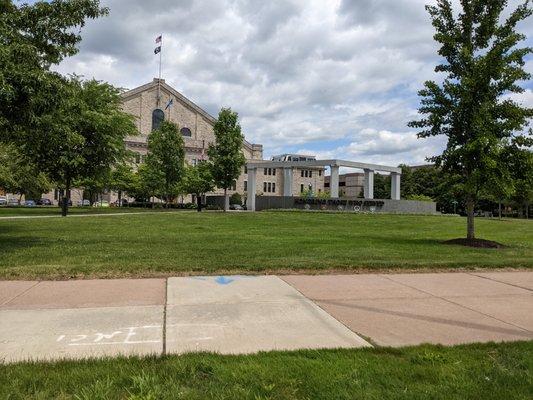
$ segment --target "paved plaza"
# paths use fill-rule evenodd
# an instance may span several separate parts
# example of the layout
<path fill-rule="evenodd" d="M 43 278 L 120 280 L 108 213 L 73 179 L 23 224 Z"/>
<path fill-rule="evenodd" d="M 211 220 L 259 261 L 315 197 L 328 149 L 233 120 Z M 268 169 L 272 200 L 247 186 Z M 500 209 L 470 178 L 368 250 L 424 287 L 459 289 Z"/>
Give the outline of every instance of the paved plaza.
<path fill-rule="evenodd" d="M 120 355 L 177 354 L 193 351 L 207 351 L 227 354 L 250 353 L 260 351 L 323 348 L 350 348 L 370 346 L 403 346 L 423 343 L 454 344 L 474 342 L 523 340 L 533 339 L 533 272 L 518 272 L 327 275 L 182 277 L 163 279 L 134 279 L 25 282 L 21 281 L 0 281 L 0 359 L 9 362 L 32 359 L 52 359 Z"/>

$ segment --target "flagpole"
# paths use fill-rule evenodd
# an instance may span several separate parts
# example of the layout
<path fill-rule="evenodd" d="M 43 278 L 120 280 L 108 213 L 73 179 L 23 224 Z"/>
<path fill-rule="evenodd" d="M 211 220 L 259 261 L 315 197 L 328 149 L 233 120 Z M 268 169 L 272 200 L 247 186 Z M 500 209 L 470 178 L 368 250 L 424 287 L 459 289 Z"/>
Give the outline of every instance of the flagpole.
<path fill-rule="evenodd" d="M 159 61 L 159 66 L 158 85 L 158 92 L 157 105 L 160 106 L 160 98 L 161 100 L 160 94 L 160 90 L 161 72 L 162 54 L 162 35 L 160 35 L 161 39 L 160 44 L 159 42 L 160 47 L 159 56 L 160 54 Z"/>

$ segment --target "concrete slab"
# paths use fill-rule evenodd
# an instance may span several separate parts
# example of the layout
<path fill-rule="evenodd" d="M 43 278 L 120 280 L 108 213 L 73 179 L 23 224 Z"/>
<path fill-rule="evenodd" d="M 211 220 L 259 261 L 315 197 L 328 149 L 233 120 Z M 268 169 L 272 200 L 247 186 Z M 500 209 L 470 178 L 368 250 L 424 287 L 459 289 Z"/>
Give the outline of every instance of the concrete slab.
<path fill-rule="evenodd" d="M 118 307 L 46 310 L 0 310 L 0 359 L 9 362 L 36 359 L 84 358 L 91 356 L 110 356 L 135 354 L 142 355 L 156 353 L 161 354 L 162 348 L 163 306 L 146 306 L 142 307 Z"/>
<path fill-rule="evenodd" d="M 0 281 L 0 306 L 8 302 L 14 298 L 20 295 L 38 283 L 37 281 Z"/>
<path fill-rule="evenodd" d="M 533 339 L 533 333 L 491 318 L 438 298 L 379 299 L 371 300 L 329 300 L 317 302 L 321 307 L 347 326 L 353 331 L 369 337 L 379 345 L 394 346 L 414 345 L 424 343 L 431 343 L 449 345 L 473 342 L 524 340 Z"/>
<path fill-rule="evenodd" d="M 466 273 L 421 273 L 419 274 L 395 274 L 381 275 L 391 280 L 438 297 L 476 296 L 523 295 L 531 293 L 524 289 L 498 282 L 482 278 Z"/>
<path fill-rule="evenodd" d="M 168 292 L 166 348 L 168 353 L 181 353 L 193 351 L 213 351 L 225 354 L 248 353 L 271 350 L 287 350 L 307 348 L 363 347 L 369 344 L 363 340 L 280 279 L 273 276 L 251 277 L 234 277 L 173 278 L 168 279 Z"/>
<path fill-rule="evenodd" d="M 395 298 L 422 298 L 431 296 L 420 291 L 392 281 L 382 276 L 375 274 L 367 274 L 355 275 L 317 275 L 315 276 L 303 275 L 284 276 L 280 277 L 307 297 L 316 300 L 364 299 Z"/>
<path fill-rule="evenodd" d="M 522 328 L 528 330 L 533 333 L 533 293 L 529 295 L 511 295 L 501 296 L 479 297 L 456 297 L 450 298 L 450 301 L 505 322 Z"/>
<path fill-rule="evenodd" d="M 530 272 L 526 271 L 518 271 L 514 272 L 505 272 L 471 273 L 474 275 L 482 277 L 488 279 L 521 287 L 525 289 L 533 290 L 533 271 Z"/>
<path fill-rule="evenodd" d="M 101 280 L 46 281 L 41 282 L 21 295 L 4 304 L 0 309 L 47 309 L 60 308 L 64 309 L 73 308 L 111 307 L 133 306 L 164 305 L 166 279 L 115 279 Z"/>

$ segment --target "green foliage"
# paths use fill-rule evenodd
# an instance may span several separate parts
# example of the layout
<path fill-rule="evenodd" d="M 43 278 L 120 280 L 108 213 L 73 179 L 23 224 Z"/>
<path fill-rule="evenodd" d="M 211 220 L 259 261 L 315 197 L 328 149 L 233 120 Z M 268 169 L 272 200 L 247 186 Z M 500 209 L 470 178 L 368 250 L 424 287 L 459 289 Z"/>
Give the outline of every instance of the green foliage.
<path fill-rule="evenodd" d="M 424 83 L 424 88 L 419 93 L 422 99 L 419 111 L 423 116 L 420 120 L 410 122 L 409 126 L 422 129 L 417 136 L 421 138 L 442 135 L 447 136 L 447 146 L 443 153 L 430 158 L 444 173 L 461 178 L 456 184 L 468 208 L 467 237 L 474 238 L 473 214 L 475 205 L 483 191 L 497 187 L 500 192 L 511 192 L 513 183 L 511 166 L 506 155 L 509 144 L 518 144 L 522 148 L 531 146 L 532 140 L 522 133 L 533 113 L 533 109 L 524 107 L 505 95 L 524 92 L 518 82 L 530 80 L 530 74 L 524 70 L 524 58 L 532 52 L 532 48 L 516 48 L 520 41 L 526 37 L 516 31 L 517 24 L 530 16 L 533 11 L 528 1 L 514 9 L 507 18 L 502 17 L 508 1 L 496 0 L 476 0 L 461 2 L 461 11 L 456 17 L 450 0 L 439 0 L 436 5 L 426 6 L 436 32 L 434 38 L 440 45 L 439 54 L 445 61 L 434 70 L 446 74 L 441 85 L 431 80 Z"/>
<path fill-rule="evenodd" d="M 146 163 L 139 166 L 136 176 L 136 184 L 132 191 L 130 188 L 130 193 L 137 201 L 144 201 L 153 196 L 158 197 L 163 197 L 163 193 L 161 191 L 165 184 L 165 178 L 162 171 L 156 170 Z"/>
<path fill-rule="evenodd" d="M 26 153 L 26 147 L 30 148 L 39 143 L 46 134 L 45 126 L 51 123 L 50 115 L 57 112 L 65 80 L 58 73 L 50 71 L 51 66 L 78 52 L 77 45 L 81 39 L 81 31 L 86 19 L 94 19 L 107 14 L 108 10 L 100 7 L 98 0 L 39 1 L 34 4 L 17 4 L 10 0 L 1 0 L 0 5 L 0 134 L 0 141 L 14 141 L 23 144 Z M 32 140 L 35 133 L 41 136 Z M 30 151 L 33 155 L 39 151 Z"/>
<path fill-rule="evenodd" d="M 51 184 L 45 174 L 39 171 L 37 167 L 29 160 L 20 153 L 14 146 L 4 145 L 0 145 L 0 187 L 9 193 L 24 195 L 26 199 L 31 199 L 38 200 L 41 194 L 50 190 Z"/>
<path fill-rule="evenodd" d="M 391 191 L 391 183 L 390 176 L 376 173 L 374 176 L 374 198 L 379 199 L 386 199 L 390 198 L 391 194 L 390 189 Z"/>
<path fill-rule="evenodd" d="M 172 201 L 181 191 L 180 185 L 185 175 L 185 155 L 184 142 L 178 126 L 174 123 L 167 121 L 163 121 L 158 129 L 150 133 L 148 140 L 148 153 L 146 159 L 146 168 L 145 172 L 155 177 L 154 181 L 149 184 L 154 192 L 166 200 L 167 203 Z"/>
<path fill-rule="evenodd" d="M 235 204 L 242 205 L 242 197 L 239 193 L 235 192 L 230 197 L 230 204 Z"/>
<path fill-rule="evenodd" d="M 116 166 L 111 172 L 110 176 L 109 189 L 116 191 L 118 193 L 119 201 L 121 200 L 124 194 L 128 194 L 135 191 L 137 183 L 136 176 L 130 164 L 126 163 L 123 163 Z"/>
<path fill-rule="evenodd" d="M 317 192 L 316 197 L 317 199 L 321 199 L 325 200 L 331 198 L 330 192 L 328 191 L 323 191 L 318 193 Z"/>
<path fill-rule="evenodd" d="M 211 173 L 211 168 L 207 162 L 201 162 L 194 166 L 187 167 L 186 173 L 183 185 L 184 192 L 196 195 L 198 204 L 198 211 L 201 211 L 201 202 L 200 197 L 204 194 L 213 190 L 215 185 Z"/>
<path fill-rule="evenodd" d="M 245 158 L 242 149 L 244 138 L 241 132 L 241 128 L 238 122 L 238 114 L 229 108 L 222 108 L 214 127 L 215 143 L 209 146 L 208 155 L 214 181 L 217 187 L 222 188 L 226 191 L 232 186 L 234 181 L 237 180 L 245 163 Z"/>
<path fill-rule="evenodd" d="M 409 200 L 424 201 L 428 202 L 432 202 L 434 200 L 430 197 L 425 195 L 413 195 L 415 194 L 406 196 L 406 199 Z"/>

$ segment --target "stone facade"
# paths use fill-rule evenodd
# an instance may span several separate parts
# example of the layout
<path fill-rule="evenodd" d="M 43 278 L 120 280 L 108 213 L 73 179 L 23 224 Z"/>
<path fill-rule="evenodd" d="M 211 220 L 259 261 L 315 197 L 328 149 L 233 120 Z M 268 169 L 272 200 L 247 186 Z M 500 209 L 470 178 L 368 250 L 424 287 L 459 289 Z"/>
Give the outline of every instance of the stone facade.
<path fill-rule="evenodd" d="M 165 120 L 176 123 L 182 132 L 185 145 L 187 163 L 194 166 L 198 161 L 207 159 L 207 150 L 210 144 L 216 142 L 213 130 L 216 119 L 212 116 L 189 100 L 162 80 L 155 79 L 150 83 L 139 87 L 123 94 L 123 110 L 134 116 L 139 132 L 138 136 L 126 138 L 126 147 L 140 155 L 135 159 L 136 163 L 142 163 L 147 153 L 147 139 L 153 127 L 153 111 L 159 109 L 163 111 Z M 263 150 L 262 145 L 249 143 L 245 140 L 242 151 L 247 160 L 261 160 L 263 156 Z M 243 169 L 241 176 L 237 179 L 235 188 L 229 191 L 230 194 L 237 192 L 244 194 L 246 176 Z M 183 201 L 191 201 L 190 197 L 186 197 Z M 172 100 L 172 106 L 165 107 Z M 214 192 L 221 193 L 221 189 Z"/>

